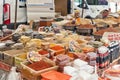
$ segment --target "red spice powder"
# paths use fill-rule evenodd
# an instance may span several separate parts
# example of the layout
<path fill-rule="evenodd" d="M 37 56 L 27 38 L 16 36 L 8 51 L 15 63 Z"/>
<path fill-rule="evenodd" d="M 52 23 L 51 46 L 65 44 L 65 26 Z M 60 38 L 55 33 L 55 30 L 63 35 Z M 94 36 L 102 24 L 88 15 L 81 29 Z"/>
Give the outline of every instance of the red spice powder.
<path fill-rule="evenodd" d="M 39 52 L 38 50 L 39 54 L 44 55 L 44 54 L 48 54 L 48 51 L 44 50 L 40 50 Z"/>
<path fill-rule="evenodd" d="M 57 51 L 64 49 L 62 46 L 57 45 L 53 47 L 50 49 Z"/>
<path fill-rule="evenodd" d="M 107 78 L 102 77 L 97 80 L 109 80 L 111 79 Z"/>
<path fill-rule="evenodd" d="M 38 62 L 37 62 L 27 65 L 29 67 L 37 71 L 51 67 L 52 67 L 52 65 L 42 60 Z"/>

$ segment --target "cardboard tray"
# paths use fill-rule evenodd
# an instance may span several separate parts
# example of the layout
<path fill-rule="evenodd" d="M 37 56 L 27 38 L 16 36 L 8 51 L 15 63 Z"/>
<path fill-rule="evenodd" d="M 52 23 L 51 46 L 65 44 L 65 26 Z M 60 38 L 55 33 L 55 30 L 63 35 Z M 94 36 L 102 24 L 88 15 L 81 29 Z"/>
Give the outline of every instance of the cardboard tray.
<path fill-rule="evenodd" d="M 4 62 L 9 65 L 14 66 L 14 57 L 18 54 L 24 53 L 26 51 L 22 50 L 7 50 L 9 51 L 4 51 L 3 54 L 3 62 Z"/>

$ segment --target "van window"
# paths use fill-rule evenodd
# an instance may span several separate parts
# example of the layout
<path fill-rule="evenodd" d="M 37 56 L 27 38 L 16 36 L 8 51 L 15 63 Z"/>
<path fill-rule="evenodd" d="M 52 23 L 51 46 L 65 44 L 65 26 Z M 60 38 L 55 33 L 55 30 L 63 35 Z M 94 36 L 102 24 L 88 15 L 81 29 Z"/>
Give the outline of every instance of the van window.
<path fill-rule="evenodd" d="M 108 5 L 108 1 L 106 0 L 87 0 L 88 5 Z"/>
<path fill-rule="evenodd" d="M 74 0 L 75 5 L 78 7 L 82 8 L 83 6 L 84 9 L 88 9 L 88 5 L 87 4 L 85 0 L 84 3 L 85 4 L 81 4 L 83 3 L 82 1 L 84 0 Z"/>

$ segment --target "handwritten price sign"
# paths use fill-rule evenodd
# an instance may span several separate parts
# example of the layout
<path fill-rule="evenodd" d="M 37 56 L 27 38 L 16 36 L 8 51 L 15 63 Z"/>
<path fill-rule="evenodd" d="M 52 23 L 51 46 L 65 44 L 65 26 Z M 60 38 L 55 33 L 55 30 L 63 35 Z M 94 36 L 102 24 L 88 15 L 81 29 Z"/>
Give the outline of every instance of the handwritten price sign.
<path fill-rule="evenodd" d="M 109 32 L 105 32 L 103 35 L 101 40 L 105 42 L 116 41 L 120 42 L 120 33 Z"/>
<path fill-rule="evenodd" d="M 111 41 L 120 41 L 120 33 L 112 33 L 114 34 L 109 34 L 108 36 L 108 40 Z"/>

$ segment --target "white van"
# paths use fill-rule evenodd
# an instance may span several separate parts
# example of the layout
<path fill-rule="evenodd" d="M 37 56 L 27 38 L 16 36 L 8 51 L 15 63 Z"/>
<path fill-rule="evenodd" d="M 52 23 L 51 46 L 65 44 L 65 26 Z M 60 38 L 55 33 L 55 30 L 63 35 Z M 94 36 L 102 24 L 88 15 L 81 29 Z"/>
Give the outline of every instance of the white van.
<path fill-rule="evenodd" d="M 40 19 L 40 17 L 55 17 L 55 7 L 54 0 L 26 0 L 27 10 L 27 22 L 29 23 L 30 20 L 39 21 Z"/>
<path fill-rule="evenodd" d="M 15 20 L 15 10 L 16 0 L 0 0 L 0 25 L 3 25 L 3 15 L 4 15 L 3 10 L 3 6 L 6 2 L 7 3 L 10 5 L 10 24 L 14 23 L 12 24 L 14 24 Z M 26 7 L 26 0 L 18 0 L 17 11 L 17 23 L 23 23 L 27 22 L 27 19 L 26 14 L 27 16 Z"/>
<path fill-rule="evenodd" d="M 103 10 L 106 9 L 108 10 L 109 8 L 109 2 L 108 4 L 107 0 L 71 0 L 73 6 L 72 7 L 72 11 L 76 10 L 80 10 L 81 16 L 82 17 L 84 17 L 88 16 L 88 15 L 94 18 Z M 83 16 L 82 15 L 82 3 L 85 3 L 83 4 L 84 8 L 83 6 L 84 9 L 83 12 Z M 85 2 L 83 2 L 83 1 L 84 1 Z"/>

